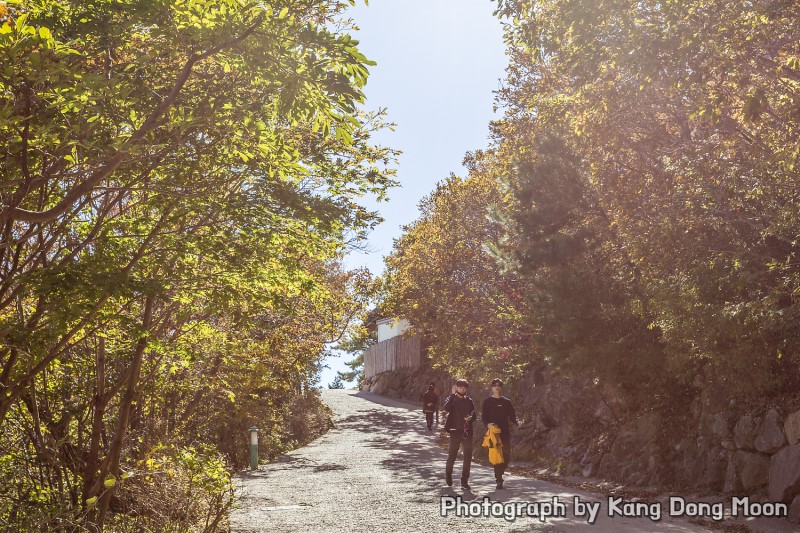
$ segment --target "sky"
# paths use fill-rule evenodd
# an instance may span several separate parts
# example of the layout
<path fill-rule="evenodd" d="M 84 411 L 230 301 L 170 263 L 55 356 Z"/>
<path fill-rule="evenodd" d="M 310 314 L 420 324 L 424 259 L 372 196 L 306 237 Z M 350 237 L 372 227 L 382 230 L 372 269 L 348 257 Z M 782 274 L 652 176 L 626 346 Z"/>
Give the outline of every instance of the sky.
<path fill-rule="evenodd" d="M 384 220 L 369 237 L 366 253 L 353 251 L 344 261 L 347 268 L 367 267 L 376 276 L 383 272 L 383 257 L 391 252 L 393 241 L 401 235 L 403 226 L 418 218 L 418 202 L 434 190 L 436 184 L 450 174 L 465 175 L 467 170 L 461 164 L 466 152 L 488 147 L 489 121 L 500 117 L 493 111 L 495 90 L 499 89 L 507 63 L 500 22 L 491 14 L 497 4 L 490 0 L 371 0 L 367 7 L 360 1 L 349 13 L 359 30 L 353 36 L 360 41 L 359 50 L 378 64 L 370 68 L 370 75 L 365 89 L 367 110 L 387 108 L 389 121 L 397 124 L 394 132 L 382 132 L 374 137 L 376 143 L 403 151 L 396 168 L 400 186 L 389 191 L 389 202 L 366 203 L 368 208 L 378 210 Z M 347 370 L 343 363 L 351 357 L 346 354 L 326 359 L 319 385 L 325 387 L 335 378 L 337 370 Z"/>

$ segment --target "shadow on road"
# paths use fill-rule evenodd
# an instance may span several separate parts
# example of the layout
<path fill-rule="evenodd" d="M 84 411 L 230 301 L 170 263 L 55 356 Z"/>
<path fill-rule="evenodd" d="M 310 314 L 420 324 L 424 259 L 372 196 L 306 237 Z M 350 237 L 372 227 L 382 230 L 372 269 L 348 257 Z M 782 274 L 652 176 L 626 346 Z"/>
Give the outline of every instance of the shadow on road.
<path fill-rule="evenodd" d="M 396 477 L 419 487 L 415 492 L 420 494 L 419 502 L 426 503 L 430 501 L 430 491 L 432 486 L 439 485 L 441 495 L 461 495 L 463 502 L 486 496 L 492 497 L 494 493 L 481 492 L 480 496 L 471 491 L 458 491 L 444 485 L 444 477 L 446 453 L 435 444 L 439 430 L 429 431 L 426 426 L 424 416 L 420 411 L 410 411 L 401 407 L 394 407 L 388 410 L 384 407 L 374 409 L 362 409 L 356 414 L 340 419 L 336 422 L 336 426 L 358 431 L 363 437 L 362 444 L 391 451 L 393 455 L 388 459 L 382 461 L 382 465 Z M 393 400 L 381 402 L 372 395 L 363 395 L 355 394 L 371 401 L 392 407 Z M 458 480 L 463 459 L 460 456 L 455 465 L 454 477 Z M 480 451 L 476 448 L 473 452 L 474 456 Z"/>
<path fill-rule="evenodd" d="M 588 525 L 585 518 L 571 510 L 558 521 L 547 520 L 535 513 L 521 520 L 508 521 L 504 517 L 478 518 L 451 513 L 440 515 L 441 496 L 460 497 L 463 503 L 480 503 L 486 496 L 492 501 L 512 505 L 560 500 L 572 508 L 573 491 L 567 488 L 512 476 L 510 489 L 496 491 L 492 468 L 474 464 L 470 480 L 471 490 L 445 486 L 444 479 L 446 452 L 437 446 L 438 431 L 428 431 L 421 409 L 413 404 L 367 394 L 330 393 L 329 403 L 335 414 L 335 426 L 326 434 L 307 446 L 283 456 L 257 471 L 243 472 L 240 476 L 239 509 L 231 516 L 231 529 L 237 533 L 261 531 L 455 531 L 569 531 L 586 530 L 595 533 L 638 533 L 642 531 L 688 532 L 703 529 L 689 524 L 654 524 L 645 520 L 599 520 L 596 525 Z M 485 457 L 486 452 L 476 445 L 472 457 Z M 458 481 L 462 464 L 459 459 L 453 477 Z M 594 496 L 587 494 L 580 497 L 589 502 Z M 366 401 L 349 399 L 355 395 Z"/>

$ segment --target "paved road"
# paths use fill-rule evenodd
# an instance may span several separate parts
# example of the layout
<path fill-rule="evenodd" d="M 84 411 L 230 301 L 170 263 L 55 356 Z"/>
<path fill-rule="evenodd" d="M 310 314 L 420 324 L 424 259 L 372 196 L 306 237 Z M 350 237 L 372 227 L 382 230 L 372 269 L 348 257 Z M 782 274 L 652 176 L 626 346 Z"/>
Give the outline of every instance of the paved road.
<path fill-rule="evenodd" d="M 367 393 L 343 390 L 324 390 L 322 398 L 334 410 L 336 427 L 316 441 L 252 472 L 241 473 L 238 479 L 238 501 L 240 508 L 231 514 L 232 532 L 388 532 L 557 531 L 589 531 L 600 533 L 709 531 L 688 521 L 662 516 L 659 522 L 647 518 L 607 517 L 608 498 L 536 480 L 506 475 L 506 489 L 496 491 L 492 470 L 488 467 L 473 464 L 470 491 L 448 487 L 442 482 L 446 453 L 434 445 L 434 435 L 426 430 L 422 413 L 410 404 Z M 564 505 L 564 517 L 550 517 L 544 522 L 538 518 L 526 516 L 509 521 L 502 517 L 458 517 L 452 511 L 441 517 L 442 497 L 461 498 L 463 502 L 481 504 L 487 496 L 492 502 L 511 503 L 525 510 L 542 510 L 556 498 Z M 590 526 L 585 517 L 577 516 L 573 501 L 577 496 L 582 503 L 601 503 L 596 523 Z M 456 465 L 456 485 L 460 470 L 460 460 Z M 475 449 L 476 456 L 486 450 Z"/>

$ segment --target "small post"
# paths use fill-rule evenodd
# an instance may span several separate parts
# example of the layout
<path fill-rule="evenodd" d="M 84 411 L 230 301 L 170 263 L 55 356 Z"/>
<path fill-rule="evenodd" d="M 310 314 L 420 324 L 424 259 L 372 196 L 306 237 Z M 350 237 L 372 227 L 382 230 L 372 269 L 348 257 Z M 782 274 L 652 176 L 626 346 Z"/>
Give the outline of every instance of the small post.
<path fill-rule="evenodd" d="M 250 470 L 258 470 L 258 435 L 259 429 L 255 426 L 249 427 L 250 441 Z"/>

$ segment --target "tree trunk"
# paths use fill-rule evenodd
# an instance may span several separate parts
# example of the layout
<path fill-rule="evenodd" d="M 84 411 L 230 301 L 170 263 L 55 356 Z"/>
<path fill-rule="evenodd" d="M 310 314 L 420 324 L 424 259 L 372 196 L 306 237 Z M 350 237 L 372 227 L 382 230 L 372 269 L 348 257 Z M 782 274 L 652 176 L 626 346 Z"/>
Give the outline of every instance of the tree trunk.
<path fill-rule="evenodd" d="M 94 485 L 90 491 L 90 495 L 100 495 L 98 505 L 98 515 L 95 524 L 98 529 L 102 530 L 103 525 L 116 484 L 103 491 L 105 480 L 111 475 L 118 479 L 120 459 L 134 400 L 137 394 L 137 387 L 140 377 L 143 357 L 148 341 L 148 333 L 151 326 L 154 302 L 154 297 L 150 295 L 146 297 L 142 327 L 144 332 L 137 342 L 134 350 L 133 359 L 126 375 L 126 389 L 120 404 L 119 417 L 116 430 L 107 456 L 100 470 L 100 474 Z"/>

